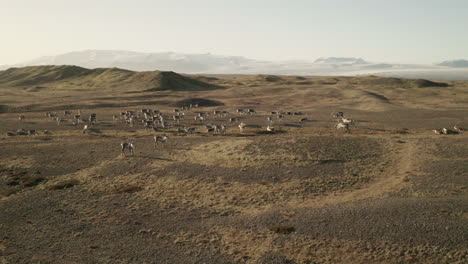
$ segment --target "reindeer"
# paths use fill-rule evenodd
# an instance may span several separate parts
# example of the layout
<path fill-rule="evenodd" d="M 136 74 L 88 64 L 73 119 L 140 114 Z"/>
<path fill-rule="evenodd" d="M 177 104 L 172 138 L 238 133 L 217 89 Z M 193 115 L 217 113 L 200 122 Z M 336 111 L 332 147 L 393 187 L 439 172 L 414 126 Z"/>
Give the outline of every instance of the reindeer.
<path fill-rule="evenodd" d="M 270 132 L 274 133 L 275 131 L 275 129 L 269 125 L 268 125 L 266 129 L 269 133 Z"/>
<path fill-rule="evenodd" d="M 271 116 L 268 116 L 267 119 L 269 125 L 272 125 L 273 121 L 273 120 Z"/>
<path fill-rule="evenodd" d="M 343 118 L 344 117 L 344 113 L 342 112 L 336 112 L 333 114 L 334 118 Z"/>
<path fill-rule="evenodd" d="M 466 129 L 464 129 L 457 126 L 459 125 L 455 125 L 453 128 L 453 130 L 459 133 L 460 133 Z"/>
<path fill-rule="evenodd" d="M 82 131 L 84 135 L 87 131 L 88 131 L 89 127 L 88 125 L 84 125 L 83 130 Z"/>
<path fill-rule="evenodd" d="M 351 119 L 343 118 L 341 118 L 341 122 L 347 124 L 352 124 L 355 122 Z"/>
<path fill-rule="evenodd" d="M 336 129 L 338 130 L 342 129 L 346 129 L 347 134 L 348 133 L 350 132 L 349 128 L 349 124 L 347 123 L 337 123 L 335 126 Z"/>
<path fill-rule="evenodd" d="M 22 121 L 26 118 L 25 117 L 24 115 L 20 115 L 18 119 L 21 121 Z"/>
<path fill-rule="evenodd" d="M 278 113 L 277 116 L 278 121 L 282 121 L 284 116 L 283 114 Z"/>
<path fill-rule="evenodd" d="M 229 118 L 229 122 L 232 124 L 233 123 L 238 122 L 238 118 Z"/>
<path fill-rule="evenodd" d="M 244 128 L 246 127 L 246 124 L 242 122 L 238 125 L 238 126 L 240 130 L 240 133 L 243 133 Z"/>
<path fill-rule="evenodd" d="M 133 143 L 122 142 L 121 145 L 121 154 L 124 155 L 125 155 L 125 149 L 129 149 L 128 150 L 132 156 L 133 154 L 134 156 L 134 151 L 135 147 Z"/>
<path fill-rule="evenodd" d="M 154 148 L 156 148 L 159 144 L 160 141 L 163 145 L 169 138 L 166 136 L 161 136 L 157 135 L 155 136 L 154 137 Z"/>
<path fill-rule="evenodd" d="M 214 126 L 215 130 L 215 134 L 216 133 L 226 134 L 226 125 L 222 124 L 223 125 L 216 125 Z"/>

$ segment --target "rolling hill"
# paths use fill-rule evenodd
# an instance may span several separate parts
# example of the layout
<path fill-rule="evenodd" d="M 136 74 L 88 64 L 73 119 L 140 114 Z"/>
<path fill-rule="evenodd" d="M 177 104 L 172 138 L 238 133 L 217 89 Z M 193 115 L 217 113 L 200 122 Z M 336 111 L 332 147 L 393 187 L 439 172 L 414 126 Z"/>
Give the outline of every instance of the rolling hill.
<path fill-rule="evenodd" d="M 18 68 L 11 68 L 4 71 L 0 71 L 0 87 L 30 87 L 39 86 L 42 88 L 60 89 L 61 88 L 70 90 L 79 89 L 90 90 L 103 89 L 139 91 L 156 91 L 160 90 L 179 91 L 198 91 L 218 89 L 222 87 L 169 71 L 159 71 L 137 72 L 116 68 L 106 68 L 88 69 L 76 66 L 63 65 L 59 66 L 50 66 L 33 66 Z"/>

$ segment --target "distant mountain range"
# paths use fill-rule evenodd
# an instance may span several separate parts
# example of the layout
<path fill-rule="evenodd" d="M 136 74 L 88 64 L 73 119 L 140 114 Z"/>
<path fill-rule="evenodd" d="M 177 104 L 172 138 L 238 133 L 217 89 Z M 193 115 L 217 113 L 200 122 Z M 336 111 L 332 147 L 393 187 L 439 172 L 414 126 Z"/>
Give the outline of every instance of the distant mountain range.
<path fill-rule="evenodd" d="M 461 60 L 456 60 L 446 61 L 442 62 L 437 65 L 450 67 L 457 68 L 468 68 L 468 60 L 467 60 L 459 59 Z"/>
<path fill-rule="evenodd" d="M 351 76 L 368 75 L 375 75 L 412 78 L 423 78 L 447 80 L 468 80 L 468 60 L 454 60 L 432 65 L 394 64 L 377 62 L 377 63 L 367 61 L 361 58 L 345 57 L 334 57 L 320 58 L 314 61 L 263 61 L 237 56 L 228 56 L 214 55 L 209 53 L 203 54 L 187 54 L 171 52 L 148 53 L 127 51 L 107 50 L 86 50 L 72 52 L 54 56 L 43 57 L 17 64 L 0 66 L 0 70 L 12 67 L 17 67 L 47 65 L 74 65 L 91 69 L 98 68 L 118 68 L 136 71 L 171 71 L 190 74 L 265 74 L 288 75 L 322 75 L 326 76 L 335 75 Z"/>

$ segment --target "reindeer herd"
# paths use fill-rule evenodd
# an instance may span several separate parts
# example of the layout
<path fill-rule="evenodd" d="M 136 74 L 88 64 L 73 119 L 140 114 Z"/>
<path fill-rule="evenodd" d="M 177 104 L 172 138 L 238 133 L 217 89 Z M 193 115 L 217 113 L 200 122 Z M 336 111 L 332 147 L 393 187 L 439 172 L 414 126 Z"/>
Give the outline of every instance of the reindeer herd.
<path fill-rule="evenodd" d="M 129 110 L 122 111 L 117 115 L 112 116 L 112 121 L 122 123 L 132 128 L 138 126 L 156 132 L 163 132 L 175 127 L 177 128 L 177 133 L 190 134 L 196 133 L 197 129 L 204 128 L 207 133 L 225 135 L 229 128 L 237 127 L 240 134 L 244 133 L 247 126 L 246 123 L 250 116 L 257 115 L 257 111 L 251 108 L 247 109 L 236 109 L 235 114 L 224 110 L 202 111 L 194 111 L 199 106 L 195 104 L 174 109 L 172 112 L 163 112 L 159 110 L 149 109 L 140 109 L 139 111 Z M 73 116 L 72 111 L 66 110 L 60 114 L 50 112 L 44 113 L 47 118 L 56 122 L 57 126 L 60 126 L 68 120 L 74 128 L 81 128 L 83 135 L 93 131 L 92 126 L 98 124 L 97 113 L 91 113 L 85 117 L 79 109 Z M 274 124 L 281 123 L 286 116 L 299 116 L 297 121 L 301 123 L 308 122 L 308 118 L 303 116 L 303 112 L 292 112 L 275 111 L 271 112 L 267 112 L 265 130 L 266 133 L 277 133 Z M 355 125 L 355 121 L 345 117 L 344 112 L 334 112 L 331 119 L 335 121 L 334 129 L 339 130 L 344 130 L 345 133 L 351 133 L 350 127 Z M 462 129 L 455 125 L 452 130 L 445 128 L 433 130 L 436 134 L 444 135 L 461 133 Z M 135 144 L 132 142 L 121 142 L 121 154 L 128 152 L 133 156 L 135 149 Z M 37 135 L 40 131 L 19 129 L 16 132 L 12 131 L 7 132 L 7 136 L 24 135 Z M 154 135 L 154 149 L 170 140 L 168 136 Z M 181 125 L 182 121 L 188 116 L 192 116 L 195 123 L 190 126 Z M 18 118 L 22 123 L 27 118 L 22 114 Z M 50 133 L 47 129 L 41 132 L 46 135 Z"/>

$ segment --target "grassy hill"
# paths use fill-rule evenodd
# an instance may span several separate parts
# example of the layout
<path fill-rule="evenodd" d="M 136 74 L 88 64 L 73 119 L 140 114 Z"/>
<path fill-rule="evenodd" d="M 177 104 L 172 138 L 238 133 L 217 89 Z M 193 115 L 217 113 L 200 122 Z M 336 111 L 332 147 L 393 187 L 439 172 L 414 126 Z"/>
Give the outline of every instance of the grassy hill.
<path fill-rule="evenodd" d="M 156 91 L 160 90 L 171 91 L 199 91 L 219 89 L 223 87 L 172 72 L 159 71 L 137 72 L 115 68 L 108 68 L 88 69 L 76 66 L 60 65 L 62 66 L 34 66 L 19 68 L 11 68 L 4 71 L 0 71 L 0 87 L 23 87 L 28 88 L 33 91 L 39 90 L 37 86 L 41 88 L 76 90 L 96 90 L 107 89 L 125 91 Z"/>

